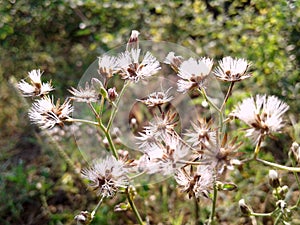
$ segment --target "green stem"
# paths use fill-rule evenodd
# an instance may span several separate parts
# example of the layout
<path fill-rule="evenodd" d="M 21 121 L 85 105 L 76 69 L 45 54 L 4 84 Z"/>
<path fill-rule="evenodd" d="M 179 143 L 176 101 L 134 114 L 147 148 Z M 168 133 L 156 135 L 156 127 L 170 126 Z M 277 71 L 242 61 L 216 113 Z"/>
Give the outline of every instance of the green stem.
<path fill-rule="evenodd" d="M 300 189 L 300 180 L 297 173 L 295 172 L 292 173 L 294 174 L 298 187 L 299 191 Z M 298 199 L 296 203 L 295 207 L 299 207 L 300 205 L 300 196 L 299 194 Z M 292 162 L 292 166 L 295 167 L 295 164 L 293 160 Z"/>
<path fill-rule="evenodd" d="M 111 150 L 115 158 L 117 159 L 119 158 L 118 155 L 117 151 L 114 144 L 110 134 L 107 128 L 105 128 L 105 127 L 101 122 L 100 120 L 99 123 L 100 124 L 98 124 L 100 128 L 104 133 L 104 134 L 107 139 Z"/>
<path fill-rule="evenodd" d="M 265 217 L 269 217 L 273 215 L 273 212 L 267 213 L 259 213 L 251 212 L 251 215 L 250 216 Z"/>
<path fill-rule="evenodd" d="M 201 90 L 198 89 L 207 102 L 218 112 L 221 113 L 221 111 L 208 97 L 204 88 L 199 89 Z"/>
<path fill-rule="evenodd" d="M 91 218 L 93 219 L 96 212 L 102 203 L 104 198 L 104 196 L 102 196 L 95 208 L 92 212 L 91 214 Z"/>
<path fill-rule="evenodd" d="M 187 161 L 183 160 L 179 160 L 175 162 L 179 164 L 192 165 L 207 165 L 207 163 L 203 162 L 199 162 Z"/>
<path fill-rule="evenodd" d="M 219 128 L 221 132 L 220 133 L 219 131 L 220 135 L 223 130 L 223 116 L 222 112 L 208 97 L 204 88 L 200 88 L 202 89 L 198 89 L 199 91 L 205 99 L 219 114 L 219 127 L 221 128 Z"/>
<path fill-rule="evenodd" d="M 226 103 L 232 92 L 233 87 L 235 83 L 234 81 L 232 82 L 231 82 L 228 90 L 223 102 L 221 107 L 220 110 L 221 111 L 222 111 Z"/>
<path fill-rule="evenodd" d="M 110 117 L 109 121 L 107 125 L 107 131 L 109 131 L 112 125 L 114 119 L 116 115 L 120 101 L 127 87 L 130 83 L 129 81 L 125 81 L 125 82 L 121 91 L 116 102 L 115 107 L 114 107 Z"/>
<path fill-rule="evenodd" d="M 139 224 L 141 225 L 145 225 L 145 224 L 142 219 L 134 203 L 132 198 L 132 194 L 131 194 L 129 189 L 131 188 L 129 187 L 128 186 L 126 193 L 127 194 L 127 198 L 132 209 L 137 219 Z"/>
<path fill-rule="evenodd" d="M 247 158 L 240 161 L 242 165 L 243 164 L 244 164 L 253 160 L 253 157 L 249 158 Z"/>
<path fill-rule="evenodd" d="M 275 225 L 279 224 L 281 218 L 283 214 L 284 213 L 280 212 L 275 221 L 274 224 Z"/>
<path fill-rule="evenodd" d="M 65 120 L 67 121 L 65 122 L 77 122 L 89 124 L 97 126 L 98 126 L 100 125 L 96 122 L 82 119 L 70 118 Z"/>
<path fill-rule="evenodd" d="M 89 120 L 77 119 L 71 118 L 66 120 L 68 122 L 78 122 L 90 124 L 100 127 L 100 128 L 103 132 L 108 141 L 110 148 L 112 152 L 116 159 L 118 159 L 118 156 L 117 151 L 115 147 L 112 139 L 110 134 L 108 130 L 102 123 L 100 119 L 98 119 L 98 122 L 90 121 Z"/>
<path fill-rule="evenodd" d="M 253 157 L 253 159 L 256 159 L 258 154 L 260 150 L 261 142 L 262 144 L 263 137 L 261 134 L 258 139 L 258 142 L 257 142 Z"/>
<path fill-rule="evenodd" d="M 300 167 L 291 167 L 285 166 L 275 163 L 267 161 L 257 158 L 255 158 L 255 160 L 269 166 L 277 168 L 283 170 L 291 172 L 299 173 L 300 171 Z"/>
<path fill-rule="evenodd" d="M 99 110 L 99 115 L 102 115 L 103 111 L 104 102 L 105 98 L 102 96 L 101 95 L 101 100 Z"/>
<path fill-rule="evenodd" d="M 100 117 L 98 113 L 90 101 L 88 104 L 92 110 L 96 118 L 99 118 Z"/>
<path fill-rule="evenodd" d="M 208 224 L 211 225 L 209 224 L 214 224 L 214 218 L 216 206 L 217 196 L 218 191 L 217 188 L 216 182 L 214 183 L 213 192 L 213 199 L 212 208 Z"/>
<path fill-rule="evenodd" d="M 133 180 L 140 176 L 144 175 L 146 172 L 147 171 L 143 171 L 133 176 L 129 177 L 130 180 Z"/>
<path fill-rule="evenodd" d="M 195 223 L 196 225 L 200 225 L 201 224 L 200 215 L 200 209 L 198 201 L 196 197 L 194 196 L 196 195 L 193 195 L 195 208 Z"/>
<path fill-rule="evenodd" d="M 251 212 L 250 216 L 263 217 L 270 217 L 277 213 L 277 212 L 281 209 L 277 208 L 273 211 L 268 213 L 259 213 Z"/>

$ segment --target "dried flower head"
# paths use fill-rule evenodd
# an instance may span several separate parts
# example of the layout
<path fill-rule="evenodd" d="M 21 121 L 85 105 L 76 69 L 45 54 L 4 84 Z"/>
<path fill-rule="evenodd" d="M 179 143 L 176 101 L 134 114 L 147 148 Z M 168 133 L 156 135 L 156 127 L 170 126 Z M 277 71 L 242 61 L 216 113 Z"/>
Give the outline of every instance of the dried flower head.
<path fill-rule="evenodd" d="M 30 83 L 25 82 L 27 81 L 22 80 L 18 83 L 18 87 L 22 92 L 25 97 L 32 97 L 39 96 L 41 97 L 47 94 L 54 89 L 51 84 L 51 82 L 43 83 L 42 83 L 41 79 L 42 73 L 39 71 L 41 70 L 33 70 L 28 73 L 28 77 L 30 81 Z"/>
<path fill-rule="evenodd" d="M 252 76 L 252 74 L 248 73 L 247 72 L 247 71 L 251 64 L 246 60 L 244 59 L 233 59 L 232 57 L 228 56 L 219 61 L 219 65 L 213 72 L 216 77 L 221 80 L 230 82 L 234 82 L 242 80 L 248 78 Z"/>
<path fill-rule="evenodd" d="M 140 171 L 142 167 L 142 169 L 149 174 L 158 173 L 164 175 L 169 175 L 174 173 L 176 169 L 182 166 L 180 161 L 185 159 L 189 152 L 189 146 L 184 143 L 176 136 L 167 136 L 164 141 L 152 143 L 141 149 L 145 155 L 142 162 L 141 160 L 139 165 Z"/>
<path fill-rule="evenodd" d="M 87 82 L 85 85 L 85 88 L 80 87 L 77 89 L 76 89 L 72 87 L 69 90 L 69 91 L 73 96 L 69 98 L 71 99 L 78 102 L 84 102 L 88 103 L 93 102 L 97 102 L 98 100 L 99 95 L 98 94 L 92 87 L 91 88 Z"/>
<path fill-rule="evenodd" d="M 125 169 L 126 168 L 129 173 L 132 169 L 133 171 L 137 165 L 137 164 L 134 159 L 130 158 L 129 154 L 130 153 L 126 150 L 119 149 L 118 151 L 119 161 L 123 163 Z"/>
<path fill-rule="evenodd" d="M 234 138 L 230 141 L 228 141 L 227 134 L 225 134 L 222 140 L 222 142 L 220 146 L 218 142 L 214 143 L 210 143 L 202 150 L 203 154 L 203 158 L 202 161 L 208 164 L 213 165 L 218 173 L 221 174 L 227 169 L 232 170 L 234 169 L 234 165 L 239 163 L 238 159 L 236 158 L 241 154 L 237 152 L 237 150 L 242 144 L 242 142 L 237 142 L 237 137 Z"/>
<path fill-rule="evenodd" d="M 189 146 L 183 142 L 177 137 L 173 136 L 167 136 L 165 140 L 165 144 L 164 153 L 161 159 L 161 170 L 164 175 L 173 174 L 176 172 L 174 171 L 183 165 L 179 162 L 182 160 L 185 160 L 190 150 Z"/>
<path fill-rule="evenodd" d="M 150 145 L 157 143 L 158 139 L 159 140 L 153 132 L 153 129 L 148 128 L 150 127 L 145 127 L 143 130 L 143 132 L 138 132 L 139 136 L 136 136 L 137 141 L 138 140 L 137 144 L 138 144 L 140 149 L 142 149 L 148 147 Z"/>
<path fill-rule="evenodd" d="M 70 99 L 67 99 L 61 106 L 59 98 L 56 103 L 57 104 L 54 104 L 54 100 L 49 97 L 50 96 L 46 96 L 41 99 L 35 101 L 29 111 L 29 117 L 32 122 L 39 125 L 42 129 L 50 129 L 57 125 L 63 126 L 65 121 L 69 119 L 70 119 L 70 114 L 73 110 L 73 108 L 70 103 Z"/>
<path fill-rule="evenodd" d="M 116 57 L 112 56 L 105 55 L 101 57 L 98 57 L 98 73 L 103 76 L 107 79 L 111 78 L 118 70 L 118 61 Z"/>
<path fill-rule="evenodd" d="M 151 160 L 151 159 L 148 154 L 144 153 L 137 161 L 136 159 L 137 166 L 136 168 L 137 172 L 142 173 L 152 174 L 156 174 L 159 173 L 160 169 L 160 165 L 157 161 Z"/>
<path fill-rule="evenodd" d="M 140 63 L 140 57 L 141 49 L 131 49 L 131 51 L 126 51 L 123 53 L 121 53 L 118 59 L 119 68 L 119 72 L 122 78 L 123 79 L 130 80 L 136 82 L 137 82 L 141 79 L 152 76 L 156 73 L 161 69 L 160 64 L 156 58 L 149 52 L 147 51 L 142 61 Z"/>
<path fill-rule="evenodd" d="M 198 122 L 197 124 L 191 123 L 192 124 L 193 130 L 187 130 L 187 133 L 184 135 L 190 138 L 186 141 L 190 143 L 191 143 L 194 148 L 196 146 L 199 147 L 201 151 L 201 149 L 206 146 L 210 143 L 216 143 L 216 130 L 212 128 L 212 125 L 213 121 L 211 120 L 210 119 L 207 123 L 206 120 L 198 120 Z"/>
<path fill-rule="evenodd" d="M 159 106 L 171 101 L 171 100 L 175 97 L 167 95 L 170 93 L 168 93 L 171 88 L 169 88 L 166 92 L 160 91 L 162 92 L 154 92 L 149 95 L 148 95 L 146 99 L 137 99 L 137 101 L 139 101 L 146 105 L 146 106 L 151 107 Z"/>
<path fill-rule="evenodd" d="M 239 119 L 243 121 L 251 127 L 247 131 L 246 135 L 256 142 L 261 136 L 270 135 L 274 132 L 279 132 L 284 125 L 283 114 L 290 108 L 287 104 L 280 100 L 275 96 L 257 95 L 255 99 L 252 97 L 246 99 L 242 101 L 230 115 Z"/>
<path fill-rule="evenodd" d="M 185 169 L 178 169 L 175 174 L 175 179 L 179 186 L 182 192 L 187 192 L 190 198 L 194 196 L 199 199 L 202 195 L 203 196 L 207 198 L 209 197 L 209 194 L 213 187 L 214 179 L 213 168 L 209 167 L 211 166 L 207 166 L 199 165 L 196 173 L 192 173 L 192 171 L 187 172 Z"/>
<path fill-rule="evenodd" d="M 114 157 L 110 156 L 106 158 L 97 162 L 91 167 L 82 171 L 82 176 L 90 181 L 89 185 L 95 192 L 96 190 L 97 195 L 100 195 L 104 197 L 113 197 L 119 189 L 120 187 L 124 187 L 128 185 L 127 171 L 124 167 L 124 164 L 120 161 L 116 160 Z"/>
<path fill-rule="evenodd" d="M 175 56 L 175 53 L 173 52 L 169 52 L 164 61 L 165 64 L 169 64 L 173 70 L 177 73 L 179 72 L 179 68 L 183 61 L 183 57 L 181 56 Z"/>
<path fill-rule="evenodd" d="M 159 139 L 164 138 L 169 135 L 173 135 L 177 132 L 175 132 L 175 128 L 177 124 L 177 118 L 176 120 L 177 113 L 172 113 L 171 111 L 167 111 L 169 112 L 160 116 L 156 115 L 154 118 L 154 121 L 149 123 L 149 126 L 145 126 L 144 129 L 146 132 L 144 133 L 147 133 L 151 135 L 154 135 L 155 138 L 161 140 Z"/>
<path fill-rule="evenodd" d="M 212 68 L 213 64 L 213 60 L 205 57 L 203 57 L 198 60 L 191 58 L 187 61 L 183 61 L 179 68 L 179 71 L 178 76 L 182 79 L 179 79 L 177 83 L 178 87 L 178 92 L 186 93 L 187 91 L 192 89 L 195 88 L 203 87 L 205 79 L 207 78 Z"/>

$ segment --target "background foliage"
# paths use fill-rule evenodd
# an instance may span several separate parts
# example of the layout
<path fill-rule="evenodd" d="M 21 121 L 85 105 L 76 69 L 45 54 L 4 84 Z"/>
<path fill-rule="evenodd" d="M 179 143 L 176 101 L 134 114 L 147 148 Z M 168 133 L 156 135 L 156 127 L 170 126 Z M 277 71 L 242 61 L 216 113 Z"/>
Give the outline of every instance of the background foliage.
<path fill-rule="evenodd" d="M 0 224 L 71 224 L 76 211 L 88 208 L 88 201 L 92 202 L 94 197 L 90 196 L 86 199 L 85 187 L 70 171 L 63 160 L 51 150 L 51 144 L 45 149 L 45 140 L 39 140 L 39 131 L 27 123 L 26 106 L 9 81 L 13 76 L 18 80 L 27 76 L 28 71 L 38 68 L 44 71 L 44 79 L 52 79 L 57 95 L 64 96 L 68 87 L 75 86 L 88 66 L 101 54 L 125 42 L 133 29 L 141 31 L 141 39 L 148 40 L 174 42 L 189 48 L 201 56 L 207 56 L 218 59 L 224 56 L 243 57 L 253 62 L 253 78 L 241 83 L 234 94 L 235 99 L 240 99 L 247 91 L 254 95 L 260 93 L 274 94 L 285 100 L 291 107 L 289 116 L 296 131 L 291 131 L 289 139 L 299 140 L 300 84 L 299 72 L 300 58 L 300 2 L 291 0 L 241 0 L 163 1 L 157 2 L 148 0 L 126 1 L 121 2 L 88 0 L 45 0 L 41 1 L 29 0 L 0 0 L 1 5 L 0 10 L 0 109 L 0 173 Z M 167 217 L 169 203 L 177 199 L 164 199 L 165 204 L 159 207 L 152 203 L 157 215 L 152 215 L 156 225 L 159 221 L 168 224 L 181 224 L 180 221 L 188 221 L 184 210 L 179 214 L 174 213 L 173 223 Z M 118 221 L 119 217 L 131 219 L 132 215 L 113 216 L 112 203 L 102 208 L 94 224 L 127 224 L 126 220 Z M 163 184 L 158 187 L 160 195 L 155 195 L 145 189 L 141 191 L 141 195 L 154 198 L 164 198 L 167 193 L 175 192 L 173 186 Z M 65 151 L 78 161 L 79 156 L 74 143 L 70 148 L 69 142 L 61 141 L 69 148 Z M 252 182 L 256 184 L 261 183 L 264 176 L 263 172 L 255 174 Z M 249 168 L 242 177 L 235 177 L 243 186 L 243 176 L 250 177 L 254 172 Z M 286 145 L 276 145 L 274 151 L 280 152 Z M 219 218 L 226 224 L 234 224 L 229 218 Z M 234 222 L 240 225 L 240 220 Z"/>

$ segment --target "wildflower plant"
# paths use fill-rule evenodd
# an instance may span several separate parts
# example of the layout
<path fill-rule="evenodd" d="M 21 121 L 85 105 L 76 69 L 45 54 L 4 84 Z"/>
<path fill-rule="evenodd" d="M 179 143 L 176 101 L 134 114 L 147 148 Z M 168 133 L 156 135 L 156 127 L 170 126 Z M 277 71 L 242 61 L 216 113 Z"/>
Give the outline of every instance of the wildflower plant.
<path fill-rule="evenodd" d="M 29 119 L 44 130 L 76 123 L 83 124 L 94 127 L 94 134 L 99 133 L 103 134 L 90 159 L 90 165 L 81 171 L 82 179 L 87 180 L 89 189 L 101 198 L 93 212 L 83 211 L 74 218 L 78 224 L 91 224 L 97 210 L 106 198 L 113 198 L 117 195 L 126 195 L 127 201 L 115 206 L 116 211 L 132 210 L 139 224 L 145 224 L 146 212 L 139 212 L 133 200 L 138 193 L 136 188 L 146 181 L 153 184 L 171 177 L 176 183 L 179 190 L 195 201 L 197 212 L 199 203 L 202 198 L 211 200 L 210 216 L 206 219 L 206 224 L 216 224 L 217 196 L 219 191 L 232 191 L 239 187 L 230 181 L 229 171 L 235 171 L 252 162 L 260 163 L 278 170 L 288 171 L 294 173 L 298 190 L 300 186 L 298 175 L 299 171 L 299 145 L 294 142 L 290 150 L 292 166 L 282 165 L 262 159 L 259 153 L 267 137 L 274 138 L 274 133 L 283 132 L 286 125 L 285 115 L 290 106 L 276 96 L 258 95 L 244 99 L 228 112 L 224 109 L 234 89 L 234 83 L 252 78 L 251 64 L 248 60 L 226 56 L 214 67 L 216 61 L 206 56 L 198 56 L 180 55 L 182 51 L 178 53 L 175 45 L 164 44 L 166 48 L 157 48 L 156 55 L 145 48 L 153 44 L 139 42 L 139 32 L 133 30 L 125 49 L 101 56 L 92 64 L 78 88 L 70 87 L 70 96 L 61 104 L 60 100 L 55 101 L 50 92 L 54 90 L 50 82 L 42 83 L 40 70 L 29 71 L 29 83 L 23 80 L 18 83 L 18 87 L 24 96 L 35 98 L 29 111 Z M 285 195 L 289 188 L 281 183 L 275 170 L 269 170 L 269 184 L 274 189 L 275 209 L 269 213 L 255 213 L 242 198 L 236 206 L 241 208 L 243 215 L 256 217 L 263 216 L 274 217 L 276 221 L 286 224 L 292 220 L 291 212 L 300 206 L 300 197 L 294 205 L 289 205 Z M 231 128 L 237 126 L 234 120 L 240 120 L 247 125 L 245 138 L 251 138 L 254 149 L 250 154 L 242 151 L 244 139 L 233 134 Z M 213 82 L 217 81 L 230 83 L 226 96 L 220 99 L 220 89 L 211 90 Z M 78 139 L 79 149 L 84 152 L 86 148 L 93 148 L 92 144 L 88 145 L 81 145 Z M 199 215 L 196 211 L 196 221 L 200 221 Z M 193 102 L 192 97 L 201 100 Z M 93 135 L 88 135 L 93 139 Z"/>

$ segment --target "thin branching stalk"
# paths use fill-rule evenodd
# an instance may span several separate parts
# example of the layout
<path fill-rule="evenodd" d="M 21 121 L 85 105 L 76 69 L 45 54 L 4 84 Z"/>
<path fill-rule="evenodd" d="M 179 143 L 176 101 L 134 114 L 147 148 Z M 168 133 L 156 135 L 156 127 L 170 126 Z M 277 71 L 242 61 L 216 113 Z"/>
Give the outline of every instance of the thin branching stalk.
<path fill-rule="evenodd" d="M 88 120 L 80 119 L 72 118 L 68 118 L 70 119 L 66 119 L 66 122 L 70 122 L 73 123 L 77 122 L 82 123 L 90 124 L 95 126 L 99 126 L 98 122 Z"/>
<path fill-rule="evenodd" d="M 94 107 L 90 101 L 88 104 L 93 112 L 96 118 L 99 118 L 101 116 L 99 114 Z M 101 111 L 100 110 L 100 112 L 101 112 Z"/>
<path fill-rule="evenodd" d="M 202 89 L 198 89 L 199 91 L 205 99 L 217 112 L 221 113 L 220 109 L 209 99 L 204 88 L 200 88 Z"/>
<path fill-rule="evenodd" d="M 200 211 L 200 203 L 199 203 L 197 198 L 196 198 L 194 194 L 193 197 L 195 208 L 195 223 L 196 225 L 200 225 L 201 224 Z"/>
<path fill-rule="evenodd" d="M 118 159 L 118 157 L 119 159 L 118 154 L 113 141 L 111 136 L 107 128 L 105 128 L 105 127 L 101 122 L 100 120 L 99 125 L 100 129 L 102 130 L 104 134 L 107 139 L 111 150 L 115 158 Z"/>
<path fill-rule="evenodd" d="M 281 211 L 278 216 L 277 216 L 275 220 L 274 225 L 278 225 L 280 223 L 281 219 L 281 218 L 283 215 L 283 214 Z"/>
<path fill-rule="evenodd" d="M 169 213 L 168 202 L 168 188 L 166 183 L 165 183 L 161 185 L 161 206 L 162 212 L 167 213 Z"/>
<path fill-rule="evenodd" d="M 97 204 L 95 208 L 92 212 L 91 214 L 91 218 L 93 219 L 96 212 L 101 205 L 103 201 L 104 197 L 103 195 Z"/>
<path fill-rule="evenodd" d="M 256 145 L 253 157 L 253 159 L 256 159 L 258 154 L 260 150 L 261 142 L 262 144 L 263 137 L 261 134 L 258 139 L 258 141 Z"/>
<path fill-rule="evenodd" d="M 108 141 L 110 148 L 114 156 L 118 159 L 118 156 L 117 151 L 115 147 L 112 139 L 110 134 L 107 129 L 102 123 L 101 119 L 98 119 L 98 122 L 90 121 L 88 120 L 78 119 L 71 118 L 66 121 L 71 122 L 78 122 L 82 123 L 91 124 L 96 126 L 100 128 L 103 132 Z"/>
<path fill-rule="evenodd" d="M 191 165 L 207 165 L 207 163 L 203 162 L 198 162 L 188 161 L 182 160 L 178 160 L 177 162 L 178 164 Z"/>
<path fill-rule="evenodd" d="M 210 100 L 206 93 L 205 89 L 203 88 L 197 90 L 199 90 L 199 91 L 208 103 L 218 112 L 219 116 L 219 130 L 222 131 L 223 131 L 223 114 L 221 110 Z M 220 131 L 219 133 L 221 133 Z"/>
<path fill-rule="evenodd" d="M 103 110 L 105 99 L 102 95 L 101 98 L 99 109 L 99 115 L 102 116 Z"/>
<path fill-rule="evenodd" d="M 129 177 L 130 180 L 133 180 L 140 176 L 144 175 L 146 172 L 147 171 L 143 171 L 133 176 Z"/>
<path fill-rule="evenodd" d="M 112 152 L 116 159 L 118 159 L 118 156 L 117 151 L 114 145 L 113 141 L 109 132 L 106 127 L 102 124 L 101 119 L 98 119 L 98 122 L 90 121 L 88 120 L 78 119 L 71 118 L 66 120 L 68 122 L 77 122 L 89 124 L 99 127 L 103 132 L 108 141 L 110 148 Z"/>
<path fill-rule="evenodd" d="M 224 107 L 227 102 L 227 101 L 231 94 L 233 89 L 233 87 L 235 83 L 234 81 L 232 82 L 231 82 L 226 95 L 223 102 L 221 107 L 220 110 L 221 111 L 222 111 Z"/>
<path fill-rule="evenodd" d="M 129 189 L 131 188 L 129 186 L 126 191 L 127 198 L 131 207 L 131 208 L 133 211 L 137 219 L 139 224 L 141 225 L 145 225 L 145 224 L 142 219 L 138 211 L 132 198 L 133 197 L 132 194 L 131 194 Z"/>
<path fill-rule="evenodd" d="M 250 216 L 265 217 L 269 217 L 273 215 L 273 212 L 267 213 L 259 213 L 251 212 L 251 215 Z"/>
<path fill-rule="evenodd" d="M 107 125 L 107 131 L 109 132 L 110 129 L 112 125 L 114 119 L 118 110 L 118 107 L 121 99 L 126 89 L 130 83 L 131 82 L 126 81 L 125 82 L 121 91 L 118 97 L 116 102 L 115 107 L 114 107 L 110 117 L 109 121 Z"/>
<path fill-rule="evenodd" d="M 213 191 L 213 199 L 211 212 L 208 224 L 211 225 L 209 224 L 214 224 L 214 219 L 216 207 L 217 195 L 218 191 L 217 187 L 216 182 L 214 182 Z"/>
<path fill-rule="evenodd" d="M 295 172 L 293 172 L 293 173 L 295 177 L 298 188 L 299 192 L 300 190 L 300 180 L 297 173 Z M 297 203 L 296 201 L 295 208 L 296 208 L 300 206 L 300 194 L 298 197 Z M 295 163 L 292 159 L 292 166 L 295 167 Z"/>
<path fill-rule="evenodd" d="M 267 161 L 264 160 L 259 158 L 255 158 L 255 160 L 269 166 L 279 169 L 291 172 L 300 173 L 300 167 L 291 167 L 285 166 L 275 163 Z"/>
<path fill-rule="evenodd" d="M 242 165 L 243 164 L 247 163 L 253 160 L 253 156 L 252 158 L 247 158 L 240 161 Z"/>

